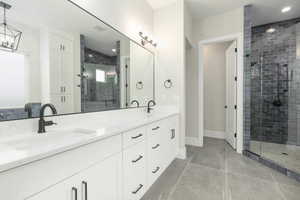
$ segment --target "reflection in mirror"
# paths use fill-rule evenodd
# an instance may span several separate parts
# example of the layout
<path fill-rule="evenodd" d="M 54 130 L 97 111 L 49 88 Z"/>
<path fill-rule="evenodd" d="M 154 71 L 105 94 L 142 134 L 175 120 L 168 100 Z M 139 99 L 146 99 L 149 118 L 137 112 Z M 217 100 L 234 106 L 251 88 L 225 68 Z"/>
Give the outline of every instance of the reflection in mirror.
<path fill-rule="evenodd" d="M 141 106 L 146 106 L 145 102 L 154 98 L 154 57 L 152 53 L 94 17 L 67 0 L 35 0 L 19 1 L 7 0 L 6 3 L 12 6 L 7 12 L 7 22 L 22 33 L 18 48 L 14 51 L 6 51 L 0 50 L 0 71 L 1 75 L 0 84 L 1 99 L 0 104 L 0 121 L 38 117 L 41 104 L 50 103 L 55 106 L 59 114 L 64 114 L 110 110 Z M 138 103 L 131 104 L 135 99 Z"/>

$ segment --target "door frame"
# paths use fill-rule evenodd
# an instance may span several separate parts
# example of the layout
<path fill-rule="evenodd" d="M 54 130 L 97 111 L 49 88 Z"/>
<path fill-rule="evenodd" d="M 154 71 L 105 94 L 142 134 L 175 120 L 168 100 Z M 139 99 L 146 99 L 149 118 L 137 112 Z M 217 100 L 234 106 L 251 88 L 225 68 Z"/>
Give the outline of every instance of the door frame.
<path fill-rule="evenodd" d="M 236 40 L 237 42 L 237 51 L 238 49 L 237 56 L 237 136 L 236 140 L 237 140 L 236 150 L 239 154 L 243 152 L 243 120 L 244 118 L 243 109 L 244 75 L 244 69 L 243 58 L 244 54 L 243 45 L 243 33 L 237 33 L 214 38 L 200 41 L 198 44 L 199 52 L 199 72 L 198 76 L 199 96 L 199 112 L 198 110 L 199 116 L 199 142 L 202 147 L 203 145 L 204 131 L 204 72 L 203 68 L 204 64 L 203 62 L 204 52 L 204 45 L 212 44 L 213 43 L 226 42 Z"/>

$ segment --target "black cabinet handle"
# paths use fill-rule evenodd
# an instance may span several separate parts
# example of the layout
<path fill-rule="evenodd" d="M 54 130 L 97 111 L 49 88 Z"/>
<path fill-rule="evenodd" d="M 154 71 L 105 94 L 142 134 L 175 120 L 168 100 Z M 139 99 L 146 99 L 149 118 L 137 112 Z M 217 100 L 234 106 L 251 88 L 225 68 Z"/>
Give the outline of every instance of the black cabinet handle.
<path fill-rule="evenodd" d="M 158 144 L 153 147 L 152 148 L 152 149 L 156 149 L 161 145 L 159 144 Z"/>
<path fill-rule="evenodd" d="M 171 139 L 174 139 L 175 137 L 175 129 L 171 129 Z"/>
<path fill-rule="evenodd" d="M 84 190 L 84 200 L 88 200 L 88 185 L 86 181 L 82 181 L 82 183 Z"/>
<path fill-rule="evenodd" d="M 160 167 L 158 167 L 153 171 L 152 172 L 153 174 L 157 173 L 160 169 Z"/>
<path fill-rule="evenodd" d="M 135 163 L 142 159 L 144 157 L 140 155 L 136 160 L 132 160 L 133 163 Z"/>
<path fill-rule="evenodd" d="M 143 185 L 141 183 L 138 188 L 136 188 L 138 189 L 132 192 L 133 194 L 137 194 L 143 187 Z"/>
<path fill-rule="evenodd" d="M 154 128 L 151 129 L 154 131 L 159 129 L 161 127 L 158 126 Z"/>
<path fill-rule="evenodd" d="M 78 200 L 78 191 L 76 187 L 72 187 L 72 194 L 73 196 L 71 197 L 75 200 Z M 73 197 L 74 197 L 75 198 L 73 198 Z"/>
<path fill-rule="evenodd" d="M 138 135 L 130 138 L 135 139 L 142 137 L 143 135 L 144 134 L 140 134 Z"/>

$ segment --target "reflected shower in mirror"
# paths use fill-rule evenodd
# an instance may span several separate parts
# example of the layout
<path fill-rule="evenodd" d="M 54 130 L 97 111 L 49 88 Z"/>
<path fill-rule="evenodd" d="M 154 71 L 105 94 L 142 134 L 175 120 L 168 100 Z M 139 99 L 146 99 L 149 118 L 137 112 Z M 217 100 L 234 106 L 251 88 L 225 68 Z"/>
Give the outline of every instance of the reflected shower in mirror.
<path fill-rule="evenodd" d="M 17 49 L 10 51 L 0 50 L 0 71 L 1 75 L 0 84 L 1 99 L 0 104 L 0 121 L 38 117 L 41 104 L 50 103 L 56 107 L 58 114 L 67 114 L 99 111 L 137 107 L 138 104 L 130 104 L 134 100 L 139 102 L 139 106 L 146 106 L 145 102 L 154 98 L 154 54 L 79 7 L 70 1 L 64 0 L 48 0 L 44 1 L 36 0 L 16 1 L 8 0 L 4 3 L 10 4 L 11 8 L 7 12 L 7 22 L 22 33 Z"/>

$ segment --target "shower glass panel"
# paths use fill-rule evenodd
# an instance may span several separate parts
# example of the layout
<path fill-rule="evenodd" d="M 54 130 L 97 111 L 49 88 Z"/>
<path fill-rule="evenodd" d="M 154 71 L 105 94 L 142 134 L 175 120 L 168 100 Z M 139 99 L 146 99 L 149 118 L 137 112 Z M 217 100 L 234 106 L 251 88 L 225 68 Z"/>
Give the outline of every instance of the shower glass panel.
<path fill-rule="evenodd" d="M 300 172 L 300 59 L 300 36 L 298 18 L 286 21 L 253 27 L 252 32 L 251 73 L 251 134 L 250 151 L 259 155 L 264 158 L 272 161 L 288 169 L 298 172 Z M 268 31 L 271 27 L 274 31 Z"/>

